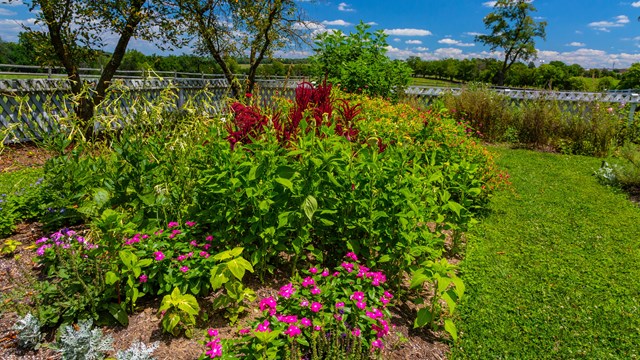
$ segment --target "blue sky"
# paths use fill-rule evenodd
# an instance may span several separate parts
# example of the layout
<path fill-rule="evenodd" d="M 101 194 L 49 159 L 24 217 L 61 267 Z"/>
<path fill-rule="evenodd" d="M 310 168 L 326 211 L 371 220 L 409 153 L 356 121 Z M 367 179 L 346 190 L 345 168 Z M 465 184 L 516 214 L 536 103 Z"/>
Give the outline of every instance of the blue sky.
<path fill-rule="evenodd" d="M 424 59 L 460 58 L 499 56 L 489 53 L 489 49 L 474 41 L 474 34 L 487 33 L 482 22 L 483 17 L 491 11 L 493 2 L 481 0 L 352 0 L 339 1 L 322 0 L 308 1 L 297 0 L 305 11 L 308 19 L 315 22 L 316 31 L 340 30 L 346 33 L 353 31 L 356 24 L 362 21 L 372 24 L 372 29 L 385 31 L 388 35 L 388 56 L 401 59 L 411 56 L 418 56 Z M 538 63 L 559 60 L 569 64 L 577 63 L 585 67 L 625 68 L 640 60 L 640 1 L 598 0 L 533 0 L 536 9 L 535 19 L 548 21 L 546 41 L 537 40 Z M 21 23 L 33 23 L 33 15 L 28 12 L 26 6 L 18 1 L 11 5 L 0 4 L 0 38 L 6 41 L 16 41 Z M 160 53 L 153 45 L 135 40 L 130 46 L 146 53 Z M 312 54 L 309 48 L 288 52 L 282 52 L 277 55 L 296 57 Z"/>

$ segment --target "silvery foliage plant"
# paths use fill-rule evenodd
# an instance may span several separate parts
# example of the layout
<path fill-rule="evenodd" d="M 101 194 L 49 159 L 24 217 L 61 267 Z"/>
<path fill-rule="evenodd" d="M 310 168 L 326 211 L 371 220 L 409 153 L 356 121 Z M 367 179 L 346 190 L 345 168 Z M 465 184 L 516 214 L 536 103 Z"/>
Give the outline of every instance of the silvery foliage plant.
<path fill-rule="evenodd" d="M 116 357 L 117 360 L 156 360 L 151 356 L 160 343 L 156 341 L 147 347 L 143 342 L 136 342 L 131 345 L 127 350 L 122 350 L 117 352 Z"/>
<path fill-rule="evenodd" d="M 60 339 L 56 346 L 57 350 L 62 354 L 62 360 L 99 360 L 104 359 L 106 352 L 113 350 L 112 346 L 113 342 L 113 338 L 103 336 L 101 329 L 97 328 L 92 330 L 92 320 L 85 320 L 79 322 L 76 329 L 70 325 L 64 327 L 61 332 Z"/>
<path fill-rule="evenodd" d="M 12 329 L 17 332 L 18 345 L 23 348 L 30 349 L 37 349 L 42 341 L 43 336 L 40 330 L 41 325 L 38 319 L 29 312 L 25 317 L 19 318 L 13 326 Z"/>

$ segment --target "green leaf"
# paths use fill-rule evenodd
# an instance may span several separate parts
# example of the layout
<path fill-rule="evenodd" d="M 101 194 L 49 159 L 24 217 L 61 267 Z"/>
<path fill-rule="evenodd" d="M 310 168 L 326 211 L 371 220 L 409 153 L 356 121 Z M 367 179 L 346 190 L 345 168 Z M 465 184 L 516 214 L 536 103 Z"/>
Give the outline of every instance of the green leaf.
<path fill-rule="evenodd" d="M 213 291 L 214 291 L 222 287 L 229 279 L 225 274 L 225 270 L 224 272 L 221 267 L 217 266 L 216 266 L 211 269 L 210 274 L 211 272 L 210 283 Z"/>
<path fill-rule="evenodd" d="M 463 296 L 465 291 L 465 287 L 464 283 L 461 278 L 460 280 L 457 276 L 452 278 L 452 281 L 454 285 L 454 290 L 456 294 L 458 299 L 461 299 Z"/>
<path fill-rule="evenodd" d="M 287 188 L 291 191 L 293 192 L 293 184 L 290 180 L 283 178 L 276 178 L 275 181 Z"/>
<path fill-rule="evenodd" d="M 128 268 L 133 268 L 136 264 L 138 260 L 138 257 L 130 251 L 126 250 L 123 250 L 119 252 L 119 256 L 121 259 L 124 265 Z"/>
<path fill-rule="evenodd" d="M 317 211 L 318 206 L 317 201 L 312 195 L 308 195 L 304 201 L 302 207 L 309 221 L 312 221 L 314 213 Z"/>
<path fill-rule="evenodd" d="M 447 205 L 448 208 L 456 213 L 456 215 L 460 216 L 460 211 L 465 208 L 464 207 L 458 203 L 453 201 L 449 201 Z"/>
<path fill-rule="evenodd" d="M 243 277 L 245 273 L 246 267 L 245 263 L 250 265 L 247 261 L 242 258 L 237 258 L 226 262 L 226 264 L 228 268 L 231 272 L 238 280 L 242 280 Z M 242 262 L 240 261 L 238 260 L 242 260 Z"/>
<path fill-rule="evenodd" d="M 286 179 L 290 179 L 295 175 L 295 171 L 296 170 L 291 167 L 287 166 L 280 166 L 276 169 L 275 173 L 281 178 Z"/>
<path fill-rule="evenodd" d="M 119 279 L 117 275 L 113 272 L 112 271 L 108 271 L 105 275 L 105 283 L 108 285 L 112 285 L 119 281 Z"/>
<path fill-rule="evenodd" d="M 414 328 L 418 328 L 423 327 L 428 324 L 432 321 L 432 315 L 428 308 L 421 308 L 418 312 L 416 318 L 414 322 Z"/>
<path fill-rule="evenodd" d="M 125 310 L 119 305 L 114 303 L 111 303 L 107 305 L 107 309 L 112 316 L 123 326 L 127 326 L 129 322 L 127 314 Z"/>
<path fill-rule="evenodd" d="M 448 291 L 444 293 L 443 294 L 441 297 L 446 303 L 448 307 L 449 313 L 449 315 L 452 315 L 455 310 L 456 306 L 456 302 L 451 296 L 449 293 L 449 291 Z"/>
<path fill-rule="evenodd" d="M 97 206 L 101 207 L 108 203 L 111 197 L 111 194 L 106 189 L 102 188 L 98 188 L 94 189 L 93 197 L 93 201 L 95 202 Z"/>
<path fill-rule="evenodd" d="M 444 328 L 451 336 L 454 341 L 456 341 L 458 337 L 457 334 L 457 329 L 455 325 L 452 320 L 448 319 L 447 318 L 444 322 Z"/>
<path fill-rule="evenodd" d="M 424 274 L 423 270 L 421 269 L 414 272 L 410 283 L 410 288 L 412 289 L 421 285 L 426 281 L 430 279 L 430 277 Z"/>

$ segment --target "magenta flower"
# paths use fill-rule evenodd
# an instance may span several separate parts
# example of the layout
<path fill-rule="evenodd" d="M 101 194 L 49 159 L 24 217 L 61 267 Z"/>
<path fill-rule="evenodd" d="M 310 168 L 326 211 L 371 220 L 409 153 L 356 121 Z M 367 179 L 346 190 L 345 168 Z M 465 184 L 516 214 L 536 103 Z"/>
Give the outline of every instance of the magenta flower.
<path fill-rule="evenodd" d="M 197 243 L 196 240 L 192 240 L 190 243 L 191 246 L 197 247 Z"/>
<path fill-rule="evenodd" d="M 372 342 L 372 350 L 374 350 L 374 348 L 382 349 L 384 346 L 384 345 L 382 341 L 383 340 L 377 339 L 373 341 Z"/>
<path fill-rule="evenodd" d="M 358 301 L 356 304 L 356 305 L 359 309 L 364 310 L 366 307 L 366 303 L 363 301 Z"/>
<path fill-rule="evenodd" d="M 248 328 L 244 328 L 239 330 L 239 334 L 245 335 L 250 333 L 251 331 L 252 330 Z"/>
<path fill-rule="evenodd" d="M 309 306 L 309 302 L 305 299 L 301 301 L 300 304 L 301 307 L 305 307 Z"/>
<path fill-rule="evenodd" d="M 259 332 L 270 332 L 270 328 L 269 327 L 270 323 L 268 320 L 264 320 L 264 322 L 259 324 L 258 325 L 256 331 Z"/>
<path fill-rule="evenodd" d="M 211 337 L 217 337 L 218 335 L 219 334 L 217 329 L 215 329 L 209 328 L 208 331 L 208 335 Z"/>
<path fill-rule="evenodd" d="M 300 319 L 300 322 L 302 326 L 307 327 L 311 326 L 312 324 L 311 320 L 305 317 L 305 318 Z"/>
<path fill-rule="evenodd" d="M 328 269 L 324 269 L 322 273 L 321 274 L 322 277 L 326 277 L 329 276 L 329 271 Z"/>
<path fill-rule="evenodd" d="M 350 273 L 353 271 L 354 267 L 355 266 L 351 263 L 343 262 L 342 263 L 340 266 L 342 267 Z"/>
<path fill-rule="evenodd" d="M 383 295 L 385 297 L 389 299 L 392 299 L 393 297 L 393 296 L 389 291 L 385 291 Z"/>
<path fill-rule="evenodd" d="M 306 287 L 311 286 L 315 284 L 314 279 L 310 277 L 306 277 L 302 282 L 302 286 L 306 288 Z"/>
<path fill-rule="evenodd" d="M 208 250 L 211 246 L 211 244 L 206 244 L 203 246 L 204 250 Z"/>
<path fill-rule="evenodd" d="M 338 308 L 342 308 L 346 305 L 345 304 L 344 302 L 340 302 L 336 303 L 335 307 Z"/>
<path fill-rule="evenodd" d="M 209 356 L 210 360 L 211 359 L 218 357 L 222 357 L 222 345 L 219 343 L 210 342 L 206 345 L 211 348 L 209 350 L 205 352 L 205 355 Z"/>
<path fill-rule="evenodd" d="M 181 270 L 184 274 L 185 273 L 190 269 L 186 266 L 182 266 L 180 269 L 180 272 Z"/>
<path fill-rule="evenodd" d="M 311 311 L 315 313 L 319 312 L 322 307 L 322 304 L 318 302 L 313 302 L 310 307 Z"/>
<path fill-rule="evenodd" d="M 320 331 L 322 330 L 321 326 L 317 325 L 312 328 L 316 331 Z"/>
<path fill-rule="evenodd" d="M 156 261 L 162 261 L 165 257 L 165 255 L 160 251 L 156 251 L 158 252 L 154 252 L 154 256 Z"/>
<path fill-rule="evenodd" d="M 313 267 L 309 269 L 309 272 L 313 274 L 316 274 L 318 271 L 318 269 L 314 267 Z"/>
<path fill-rule="evenodd" d="M 280 288 L 279 295 L 287 299 L 291 297 L 296 290 L 295 289 L 292 283 L 290 283 Z"/>
<path fill-rule="evenodd" d="M 209 235 L 210 236 L 207 236 L 205 240 L 209 242 L 211 242 L 213 240 L 213 236 Z"/>
<path fill-rule="evenodd" d="M 178 261 L 183 261 L 188 257 L 185 255 L 180 255 L 175 259 Z"/>
<path fill-rule="evenodd" d="M 294 337 L 301 334 L 300 328 L 295 325 L 290 325 L 286 331 L 282 332 L 290 337 Z"/>
<path fill-rule="evenodd" d="M 177 222 L 169 222 L 167 226 L 169 229 L 174 227 L 178 227 L 179 225 L 179 223 Z"/>
<path fill-rule="evenodd" d="M 351 333 L 352 333 L 353 336 L 358 337 L 361 335 L 361 330 L 358 328 L 354 328 Z"/>
<path fill-rule="evenodd" d="M 194 222 L 190 221 L 186 221 L 185 224 L 186 226 L 191 227 L 195 226 L 197 224 Z"/>
<path fill-rule="evenodd" d="M 345 257 L 346 257 L 356 262 L 358 261 L 357 255 L 353 252 L 348 252 Z"/>
<path fill-rule="evenodd" d="M 169 237 L 171 239 L 175 238 L 175 236 L 181 233 L 181 231 L 176 229 L 175 231 L 174 229 Z"/>
<path fill-rule="evenodd" d="M 365 295 L 364 293 L 360 291 L 355 291 L 350 297 L 351 300 L 360 301 L 361 301 L 364 299 Z"/>
<path fill-rule="evenodd" d="M 146 283 L 148 279 L 148 276 L 144 274 L 142 274 L 141 276 L 140 274 L 139 281 L 141 283 Z"/>
<path fill-rule="evenodd" d="M 207 258 L 211 255 L 205 251 L 201 251 L 199 254 L 201 257 Z"/>
<path fill-rule="evenodd" d="M 317 295 L 321 293 L 320 287 L 319 289 L 317 286 L 313 286 L 315 287 L 310 291 L 312 293 L 310 294 Z"/>
<path fill-rule="evenodd" d="M 383 305 L 387 305 L 390 301 L 389 299 L 383 296 L 380 297 L 380 301 Z"/>
<path fill-rule="evenodd" d="M 276 309 L 277 304 L 276 300 L 272 297 L 267 297 L 269 298 L 265 298 L 260 301 L 259 306 L 260 310 L 263 311 L 268 308 L 275 309 Z"/>
<path fill-rule="evenodd" d="M 278 315 L 277 318 L 280 322 L 286 323 L 289 324 L 293 324 L 297 322 L 298 320 L 297 315 L 290 315 L 286 316 L 282 315 Z"/>

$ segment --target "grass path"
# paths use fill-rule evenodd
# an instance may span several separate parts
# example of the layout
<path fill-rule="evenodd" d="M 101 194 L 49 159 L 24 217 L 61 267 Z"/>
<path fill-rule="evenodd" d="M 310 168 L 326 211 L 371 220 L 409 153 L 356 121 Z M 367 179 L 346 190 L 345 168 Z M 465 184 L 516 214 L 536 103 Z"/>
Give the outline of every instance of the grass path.
<path fill-rule="evenodd" d="M 498 163 L 511 174 L 513 190 L 500 192 L 492 199 L 491 212 L 468 238 L 466 257 L 461 269 L 469 293 L 460 308 L 459 330 L 463 333 L 460 340 L 453 350 L 451 358 L 494 359 L 629 359 L 640 358 L 640 208 L 628 201 L 626 197 L 598 184 L 592 173 L 601 164 L 599 159 L 495 148 L 499 158 Z"/>

